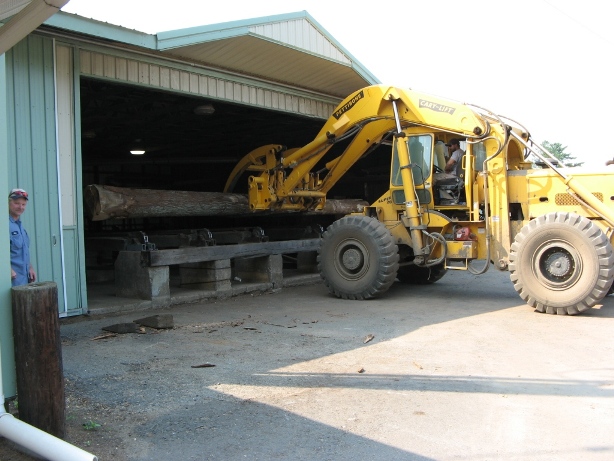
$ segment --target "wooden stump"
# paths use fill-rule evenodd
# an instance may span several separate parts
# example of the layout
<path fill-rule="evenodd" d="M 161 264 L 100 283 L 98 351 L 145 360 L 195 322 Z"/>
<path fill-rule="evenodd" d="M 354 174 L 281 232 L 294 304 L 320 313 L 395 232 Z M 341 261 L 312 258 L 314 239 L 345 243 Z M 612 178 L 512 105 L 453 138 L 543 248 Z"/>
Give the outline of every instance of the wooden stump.
<path fill-rule="evenodd" d="M 65 438 L 65 395 L 61 348 L 57 285 L 53 282 L 39 282 L 12 288 L 12 307 L 15 350 L 18 406 L 20 420 L 59 438 Z"/>

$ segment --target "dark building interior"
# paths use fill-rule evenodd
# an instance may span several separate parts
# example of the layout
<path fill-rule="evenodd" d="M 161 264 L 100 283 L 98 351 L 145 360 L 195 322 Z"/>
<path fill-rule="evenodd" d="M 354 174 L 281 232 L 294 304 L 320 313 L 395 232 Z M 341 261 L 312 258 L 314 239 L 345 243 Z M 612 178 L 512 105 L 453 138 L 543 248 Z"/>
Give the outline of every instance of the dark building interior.
<path fill-rule="evenodd" d="M 173 191 L 222 192 L 229 175 L 239 160 L 255 148 L 268 144 L 281 144 L 289 148 L 300 147 L 312 141 L 324 124 L 324 120 L 223 102 L 88 78 L 81 78 L 80 98 L 81 110 L 81 151 L 83 188 L 93 184 L 125 188 Z M 88 283 L 112 281 L 115 258 L 128 242 L 143 243 L 143 235 L 159 249 L 173 247 L 187 235 L 193 236 L 212 231 L 216 243 L 242 243 L 231 239 L 264 238 L 269 241 L 315 237 L 340 216 L 294 213 L 272 214 L 257 212 L 239 216 L 185 216 L 92 220 L 85 206 L 85 257 Z M 357 162 L 330 192 L 328 198 L 365 200 L 372 204 L 389 186 L 390 148 L 383 146 Z M 237 183 L 234 193 L 246 195 L 248 172 Z M 328 161 L 345 147 L 342 142 L 332 148 L 323 162 Z M 136 148 L 146 151 L 143 155 L 133 155 L 130 151 Z"/>
<path fill-rule="evenodd" d="M 296 116 L 285 113 L 193 97 L 89 78 L 82 78 L 80 90 L 82 170 L 83 186 L 94 184 L 143 189 L 215 192 L 222 192 L 229 174 L 242 157 L 259 146 L 273 143 L 285 145 L 289 148 L 303 146 L 314 138 L 324 124 L 324 120 Z M 313 217 L 306 218 L 297 214 L 280 217 L 253 216 L 236 218 L 203 217 L 128 219 L 114 219 L 103 221 L 86 220 L 86 231 L 90 236 L 112 231 L 150 231 L 155 229 L 186 228 L 210 228 L 243 225 L 300 225 L 304 221 L 313 222 Z M 356 198 L 373 202 L 388 188 L 390 157 L 389 149 L 382 147 L 354 165 L 350 171 L 331 191 L 328 198 Z M 246 193 L 247 178 L 238 182 L 235 193 Z M 145 150 L 145 155 L 133 155 L 129 152 L 136 148 Z M 320 225 L 327 226 L 329 219 L 323 219 Z M 336 154 L 332 149 L 328 157 Z"/>

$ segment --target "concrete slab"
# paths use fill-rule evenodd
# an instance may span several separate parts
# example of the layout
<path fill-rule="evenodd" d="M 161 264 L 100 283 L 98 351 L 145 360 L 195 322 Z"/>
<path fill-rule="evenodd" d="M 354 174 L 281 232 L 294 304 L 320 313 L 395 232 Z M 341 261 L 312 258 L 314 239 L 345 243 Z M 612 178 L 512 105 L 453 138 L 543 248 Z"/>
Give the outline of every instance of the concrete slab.
<path fill-rule="evenodd" d="M 95 340 L 109 319 L 66 319 L 62 325 L 63 358 L 67 388 L 68 440 L 99 456 L 100 461 L 191 460 L 415 460 L 611 460 L 614 456 L 614 350 L 611 332 L 614 326 L 614 298 L 606 298 L 599 307 L 577 317 L 536 314 L 516 296 L 507 273 L 489 272 L 480 276 L 454 271 L 435 284 L 421 287 L 395 284 L 383 298 L 369 301 L 345 301 L 330 296 L 322 283 L 265 293 L 259 292 L 209 302 L 179 305 L 158 313 L 172 313 L 176 328 Z M 84 431 L 80 425 L 90 420 L 102 425 L 96 432 Z M 130 321 L 137 317 L 133 314 L 117 316 L 114 322 Z M 191 368 L 205 363 L 216 366 Z"/>
<path fill-rule="evenodd" d="M 168 302 L 170 306 L 177 306 L 182 304 L 199 303 L 204 303 L 252 293 L 262 293 L 272 291 L 277 291 L 282 288 L 308 285 L 321 282 L 319 274 L 308 274 L 295 271 L 286 271 L 281 281 L 276 277 L 273 282 L 262 282 L 232 281 L 228 289 L 219 290 L 181 285 L 178 279 L 171 277 Z M 95 317 L 114 315 L 120 315 L 141 310 L 149 310 L 155 312 L 166 307 L 154 303 L 150 300 L 144 300 L 114 295 L 116 291 L 114 283 L 97 283 L 88 285 L 88 315 Z"/>

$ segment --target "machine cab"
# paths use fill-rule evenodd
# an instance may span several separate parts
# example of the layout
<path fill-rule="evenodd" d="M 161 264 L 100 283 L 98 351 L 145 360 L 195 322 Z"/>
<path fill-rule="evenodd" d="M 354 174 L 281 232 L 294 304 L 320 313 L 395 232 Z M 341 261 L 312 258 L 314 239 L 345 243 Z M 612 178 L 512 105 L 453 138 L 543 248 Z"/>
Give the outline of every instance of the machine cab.
<path fill-rule="evenodd" d="M 434 133 L 426 134 L 410 134 L 400 142 L 407 142 L 410 158 L 410 166 L 415 189 L 420 204 L 429 208 L 450 207 L 466 207 L 464 190 L 465 184 L 464 179 L 453 174 L 445 173 L 446 158 L 445 154 L 447 149 L 444 141 L 436 137 Z M 392 154 L 391 181 L 391 191 L 394 204 L 402 205 L 405 200 L 403 189 L 403 185 L 397 152 L 395 147 Z"/>

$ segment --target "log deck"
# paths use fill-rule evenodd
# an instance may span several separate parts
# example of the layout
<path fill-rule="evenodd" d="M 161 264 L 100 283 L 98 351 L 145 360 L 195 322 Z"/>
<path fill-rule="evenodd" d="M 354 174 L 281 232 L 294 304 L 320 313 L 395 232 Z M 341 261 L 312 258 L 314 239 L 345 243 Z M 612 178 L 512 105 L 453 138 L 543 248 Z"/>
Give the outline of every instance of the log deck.
<path fill-rule="evenodd" d="M 203 262 L 244 257 L 256 257 L 313 251 L 317 251 L 321 243 L 319 239 L 310 239 L 273 242 L 263 242 L 200 247 L 192 247 L 141 252 L 141 264 L 145 267 L 154 267 Z"/>
<path fill-rule="evenodd" d="M 315 273 L 316 263 L 316 254 L 321 242 L 320 238 L 309 239 L 224 245 L 141 251 L 120 251 L 115 263 L 115 284 L 117 296 L 150 300 L 153 307 L 167 307 L 171 306 L 170 285 L 170 266 L 180 266 L 181 288 L 192 288 L 207 292 L 213 291 L 220 295 L 231 292 L 231 280 L 238 280 L 242 283 L 256 283 L 266 289 L 280 288 L 284 284 L 282 254 L 297 254 L 297 268 L 303 272 Z"/>

